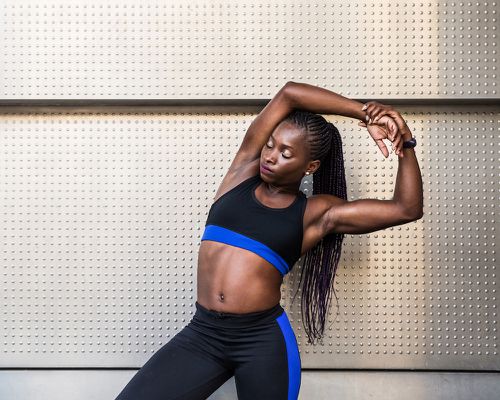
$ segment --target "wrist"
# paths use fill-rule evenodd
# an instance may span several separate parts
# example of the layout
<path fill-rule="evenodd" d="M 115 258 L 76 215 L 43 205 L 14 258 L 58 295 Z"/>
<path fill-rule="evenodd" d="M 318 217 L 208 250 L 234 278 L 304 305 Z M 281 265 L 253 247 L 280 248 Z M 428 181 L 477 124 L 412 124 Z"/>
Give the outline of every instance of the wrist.
<path fill-rule="evenodd" d="M 408 133 L 404 133 L 402 134 L 402 138 L 403 142 L 405 142 L 411 139 L 412 139 L 413 136 L 412 135 L 409 131 Z"/>

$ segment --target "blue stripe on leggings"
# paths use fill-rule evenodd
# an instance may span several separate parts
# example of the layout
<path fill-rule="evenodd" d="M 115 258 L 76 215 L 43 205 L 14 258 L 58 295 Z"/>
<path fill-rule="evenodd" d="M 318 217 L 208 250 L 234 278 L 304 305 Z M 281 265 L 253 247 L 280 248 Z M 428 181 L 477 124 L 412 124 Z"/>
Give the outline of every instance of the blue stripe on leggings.
<path fill-rule="evenodd" d="M 286 261 L 276 252 L 264 244 L 246 236 L 226 228 L 214 225 L 206 225 L 201 241 L 206 240 L 210 240 L 224 243 L 245 249 L 255 253 L 269 262 L 284 276 L 289 271 L 289 267 Z"/>
<path fill-rule="evenodd" d="M 287 400 L 297 400 L 301 382 L 301 365 L 300 356 L 296 339 L 290 323 L 285 311 L 276 319 L 281 329 L 284 336 L 286 346 L 288 363 L 288 371 L 289 379 Z"/>

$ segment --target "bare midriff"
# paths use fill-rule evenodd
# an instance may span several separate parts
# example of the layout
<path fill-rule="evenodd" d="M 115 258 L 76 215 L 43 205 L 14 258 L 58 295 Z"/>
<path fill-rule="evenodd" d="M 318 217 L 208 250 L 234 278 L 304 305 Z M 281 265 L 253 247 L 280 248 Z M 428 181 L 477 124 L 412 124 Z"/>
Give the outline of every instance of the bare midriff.
<path fill-rule="evenodd" d="M 222 312 L 237 313 L 245 313 L 261 311 L 271 308 L 280 302 L 282 277 L 279 271 L 270 263 L 256 254 L 248 250 L 218 242 L 203 239 L 199 249 L 197 279 L 197 301 L 205 308 Z"/>

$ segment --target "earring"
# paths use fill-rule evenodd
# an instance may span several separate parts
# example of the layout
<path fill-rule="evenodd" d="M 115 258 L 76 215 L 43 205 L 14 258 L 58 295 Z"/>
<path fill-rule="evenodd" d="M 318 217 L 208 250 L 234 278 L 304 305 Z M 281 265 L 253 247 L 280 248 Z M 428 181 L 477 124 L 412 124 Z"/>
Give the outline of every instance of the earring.
<path fill-rule="evenodd" d="M 308 171 L 307 170 L 306 175 L 309 175 L 311 173 Z"/>

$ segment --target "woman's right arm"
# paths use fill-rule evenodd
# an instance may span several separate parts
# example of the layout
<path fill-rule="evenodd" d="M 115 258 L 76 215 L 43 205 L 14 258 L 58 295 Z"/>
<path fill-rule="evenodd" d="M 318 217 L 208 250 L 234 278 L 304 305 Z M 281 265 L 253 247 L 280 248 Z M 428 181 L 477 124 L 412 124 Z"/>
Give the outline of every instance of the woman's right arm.
<path fill-rule="evenodd" d="M 229 169 L 231 171 L 236 171 L 241 167 L 259 158 L 263 147 L 276 127 L 293 109 L 288 92 L 293 82 L 287 82 L 274 96 L 271 100 L 261 111 L 249 126 L 238 151 Z"/>
<path fill-rule="evenodd" d="M 277 125 L 293 110 L 288 92 L 291 83 L 287 82 L 274 96 L 271 100 L 260 112 L 249 126 L 243 140 L 216 193 L 214 201 L 243 180 L 259 173 L 260 165 L 259 161 L 262 149 Z"/>

